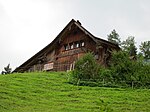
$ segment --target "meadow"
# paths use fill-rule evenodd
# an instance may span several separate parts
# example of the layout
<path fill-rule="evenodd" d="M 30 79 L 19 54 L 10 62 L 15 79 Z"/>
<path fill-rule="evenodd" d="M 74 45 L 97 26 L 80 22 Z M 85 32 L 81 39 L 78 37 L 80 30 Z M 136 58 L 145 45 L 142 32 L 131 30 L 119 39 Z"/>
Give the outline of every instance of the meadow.
<path fill-rule="evenodd" d="M 0 112 L 56 112 L 92 112 L 90 111 L 97 112 L 150 112 L 150 89 L 143 89 L 121 88 L 117 88 L 97 87 L 79 86 L 73 85 L 68 83 L 68 77 L 67 73 L 63 72 L 40 72 L 38 73 L 21 73 L 6 75 L 0 75 Z"/>

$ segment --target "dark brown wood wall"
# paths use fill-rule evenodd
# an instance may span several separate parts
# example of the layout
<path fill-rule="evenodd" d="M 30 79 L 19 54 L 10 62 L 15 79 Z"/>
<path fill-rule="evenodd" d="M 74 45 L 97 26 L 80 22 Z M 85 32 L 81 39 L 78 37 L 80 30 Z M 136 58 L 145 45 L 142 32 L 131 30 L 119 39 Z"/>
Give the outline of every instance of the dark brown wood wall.
<path fill-rule="evenodd" d="M 75 30 L 73 30 L 72 33 L 71 33 L 61 40 L 61 43 L 59 47 L 58 45 L 56 52 L 57 50 L 56 56 L 56 60 L 54 65 L 54 69 L 57 71 L 63 71 L 70 70 L 70 68 L 71 64 L 72 64 L 78 59 L 86 53 L 85 50 L 82 49 L 91 49 L 91 50 L 95 49 L 94 46 L 95 46 L 87 35 L 86 35 L 81 31 L 77 29 Z M 71 49 L 67 50 L 65 50 L 64 45 L 67 44 L 78 42 L 81 42 L 79 41 L 83 41 L 85 42 L 85 46 L 78 48 Z"/>
<path fill-rule="evenodd" d="M 105 55 L 106 57 L 106 51 L 108 48 L 112 49 L 116 49 L 114 48 L 110 48 L 110 46 L 104 44 L 103 43 L 101 48 L 97 48 L 97 46 L 96 42 L 91 39 L 90 37 L 80 30 L 79 29 L 75 29 L 69 32 L 70 33 L 65 34 L 65 37 L 61 37 L 59 41 L 57 42 L 55 48 L 54 46 L 54 50 L 52 50 L 46 54 L 46 58 L 47 58 L 46 62 L 42 63 L 41 62 L 39 66 L 39 63 L 32 65 L 28 71 L 38 71 L 43 69 L 40 67 L 44 67 L 44 64 L 51 62 L 54 63 L 53 70 L 56 71 L 63 71 L 70 70 L 72 65 L 73 64 L 74 64 L 76 60 L 83 56 L 84 54 L 88 52 L 92 52 L 96 55 L 98 55 L 98 60 L 97 58 L 98 63 L 99 63 L 105 66 L 106 64 Z M 77 48 L 70 49 L 66 50 L 65 49 L 64 45 L 77 42 L 81 42 L 79 41 L 84 41 L 85 43 L 85 45 L 81 47 Z"/>

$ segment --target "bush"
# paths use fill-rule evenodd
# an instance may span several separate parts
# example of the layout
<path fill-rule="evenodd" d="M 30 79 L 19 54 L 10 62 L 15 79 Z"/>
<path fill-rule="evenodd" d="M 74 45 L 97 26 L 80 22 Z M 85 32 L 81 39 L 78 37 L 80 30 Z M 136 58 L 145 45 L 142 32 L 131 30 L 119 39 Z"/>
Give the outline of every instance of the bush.
<path fill-rule="evenodd" d="M 95 80 L 99 79 L 99 68 L 100 68 L 96 61 L 94 57 L 91 53 L 88 53 L 86 54 L 78 60 L 75 64 L 75 68 L 73 72 L 73 78 L 76 78 L 77 80 L 81 79 L 79 80 Z"/>
<path fill-rule="evenodd" d="M 75 63 L 75 69 L 73 71 L 69 72 L 69 82 L 72 84 L 80 86 L 92 86 L 90 87 L 97 86 L 114 87 L 113 79 L 111 75 L 111 70 L 105 68 L 99 65 L 96 61 L 93 55 L 91 54 L 93 53 L 88 53 L 86 54 Z"/>
<path fill-rule="evenodd" d="M 108 82 L 112 82 L 113 80 L 112 73 L 110 72 L 113 72 L 109 69 L 102 67 L 101 67 L 99 71 L 99 77 L 100 81 Z"/>
<path fill-rule="evenodd" d="M 78 60 L 75 64 L 75 70 L 71 71 L 69 77 L 69 82 L 76 85 L 83 86 L 96 86 L 115 87 L 135 87 L 137 88 L 142 87 L 150 88 L 150 64 L 144 63 L 143 61 L 139 60 L 134 60 L 130 59 L 130 57 L 126 52 L 120 51 L 118 52 L 114 52 L 112 53 L 112 57 L 109 64 L 110 64 L 110 67 L 106 68 L 103 67 L 99 65 L 96 61 L 94 57 L 91 53 L 88 53 Z"/>
<path fill-rule="evenodd" d="M 150 87 L 150 65 L 148 64 L 146 64 L 142 62 L 137 62 L 135 63 L 134 64 L 134 68 L 135 66 L 134 73 L 133 74 L 135 78 L 137 83 L 141 85 L 140 86 Z"/>

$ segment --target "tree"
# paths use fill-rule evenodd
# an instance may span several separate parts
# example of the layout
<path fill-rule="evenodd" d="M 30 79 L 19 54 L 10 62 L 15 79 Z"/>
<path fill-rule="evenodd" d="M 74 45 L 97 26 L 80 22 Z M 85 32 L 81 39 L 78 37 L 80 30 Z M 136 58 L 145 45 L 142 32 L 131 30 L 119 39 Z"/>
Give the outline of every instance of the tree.
<path fill-rule="evenodd" d="M 107 34 L 108 38 L 107 37 L 108 41 L 113 43 L 116 44 L 120 45 L 121 43 L 121 39 L 120 41 L 119 35 L 115 30 L 115 28 L 108 36 Z"/>
<path fill-rule="evenodd" d="M 10 68 L 10 64 L 9 64 L 5 67 L 4 68 L 5 71 L 2 71 L 2 74 L 10 74 L 12 69 Z"/>
<path fill-rule="evenodd" d="M 143 61 L 144 59 L 144 57 L 142 53 L 140 51 L 137 55 L 137 59 L 140 61 Z"/>
<path fill-rule="evenodd" d="M 121 48 L 122 46 L 122 50 L 127 52 L 130 56 L 134 56 L 134 58 L 137 54 L 137 49 L 135 45 L 135 43 L 136 43 L 134 39 L 136 38 L 132 36 L 130 36 L 124 41 L 123 41 L 121 45 L 122 45 Z"/>
<path fill-rule="evenodd" d="M 112 57 L 110 63 L 111 63 L 110 66 L 111 64 L 112 75 L 115 80 L 120 81 L 124 80 L 128 80 L 127 77 L 128 75 L 132 74 L 132 62 L 129 58 L 129 54 L 127 52 L 123 51 L 117 51 L 119 52 L 114 51 L 113 53 L 112 51 Z"/>
<path fill-rule="evenodd" d="M 150 58 L 150 41 L 144 41 L 146 42 L 141 42 L 141 45 L 138 47 L 140 47 L 140 51 L 141 51 L 143 55 L 145 60 L 149 60 Z"/>
<path fill-rule="evenodd" d="M 139 87 L 141 86 L 150 87 L 149 85 L 150 79 L 150 64 L 146 64 L 141 61 L 133 61 L 129 58 L 129 54 L 125 51 L 117 51 L 119 52 L 114 51 L 113 53 L 112 51 L 112 57 L 110 63 L 111 67 L 110 65 L 111 74 L 114 80 L 114 82 L 119 83 L 122 81 L 126 81 L 124 82 L 128 85 L 132 85 L 132 82 L 134 82 L 134 86 Z"/>

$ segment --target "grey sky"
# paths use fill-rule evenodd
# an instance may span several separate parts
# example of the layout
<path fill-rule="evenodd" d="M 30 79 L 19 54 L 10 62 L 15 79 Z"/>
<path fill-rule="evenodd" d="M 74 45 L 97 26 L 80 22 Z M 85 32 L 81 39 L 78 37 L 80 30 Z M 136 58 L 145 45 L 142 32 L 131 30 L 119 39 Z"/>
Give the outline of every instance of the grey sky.
<path fill-rule="evenodd" d="M 138 46 L 142 40 L 143 41 L 150 40 L 150 0 L 0 0 L 0 60 L 0 71 L 2 71 L 3 67 L 10 63 L 13 69 L 21 64 L 51 42 L 66 25 L 71 19 L 79 20 L 86 29 L 90 31 L 93 35 L 107 39 L 107 35 L 114 29 L 118 32 L 122 40 L 126 39 L 129 36 L 135 36 L 137 44 Z"/>

